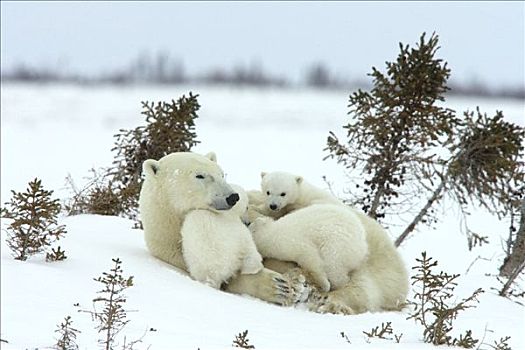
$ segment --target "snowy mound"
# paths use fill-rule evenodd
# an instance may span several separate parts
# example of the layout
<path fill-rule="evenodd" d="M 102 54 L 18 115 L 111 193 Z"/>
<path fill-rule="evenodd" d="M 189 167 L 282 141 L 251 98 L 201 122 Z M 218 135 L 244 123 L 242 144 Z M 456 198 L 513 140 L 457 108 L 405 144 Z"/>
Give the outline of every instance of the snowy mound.
<path fill-rule="evenodd" d="M 303 306 L 287 308 L 269 304 L 259 300 L 218 291 L 192 280 L 186 275 L 151 256 L 145 248 L 142 231 L 131 229 L 132 222 L 121 218 L 83 215 L 63 218 L 58 222 L 67 226 L 67 235 L 59 243 L 69 257 L 63 262 L 46 263 L 41 255 L 22 262 L 13 259 L 5 243 L 6 233 L 1 231 L 1 329 L 2 349 L 47 349 L 55 344 L 57 335 L 54 331 L 67 314 L 72 317 L 74 327 L 82 331 L 76 340 L 81 349 L 96 349 L 99 336 L 89 315 L 78 310 L 92 310 L 92 301 L 101 285 L 93 280 L 112 267 L 112 258 L 120 257 L 125 276 L 134 275 L 134 285 L 126 291 L 129 322 L 119 336 L 131 340 L 141 337 L 148 328 L 157 330 L 147 334 L 139 348 L 164 349 L 230 349 L 235 335 L 247 329 L 250 342 L 258 349 L 394 349 L 438 349 L 423 343 L 423 329 L 412 320 L 406 320 L 410 311 L 367 314 L 353 316 L 323 315 L 307 312 Z M 38 176 L 45 188 L 55 190 L 56 199 L 71 195 L 62 189 L 68 172 L 78 183 L 91 167 L 107 166 L 112 160 L 111 147 L 115 130 L 141 125 L 143 119 L 139 112 L 140 101 L 169 99 L 190 91 L 189 87 L 90 88 L 86 87 L 15 85 L 2 84 L 1 173 L 1 203 L 9 200 L 10 190 L 23 191 L 28 181 Z M 194 151 L 205 153 L 211 150 L 216 152 L 229 182 L 238 183 L 249 189 L 258 188 L 260 171 L 284 170 L 304 175 L 316 185 L 323 187 L 322 174 L 337 184 L 336 190 L 344 197 L 345 178 L 341 167 L 331 162 L 322 162 L 328 130 L 340 130 L 346 119 L 346 92 L 327 92 L 319 95 L 306 91 L 236 90 L 202 87 L 199 91 L 203 108 L 197 123 L 198 139 L 203 142 Z M 474 337 L 490 344 L 504 336 L 511 336 L 509 343 L 513 349 L 525 349 L 525 316 L 523 306 L 496 295 L 501 286 L 494 276 L 503 256 L 501 241 L 507 233 L 508 224 L 474 208 L 469 224 L 474 231 L 489 235 L 490 243 L 469 252 L 466 247 L 466 237 L 460 233 L 460 217 L 448 206 L 435 230 L 423 226 L 399 248 L 409 268 L 424 251 L 439 261 L 439 270 L 461 274 L 456 292 L 458 301 L 480 287 L 485 290 L 477 306 L 460 314 L 454 325 L 453 337 L 472 329 Z M 523 105 L 520 101 L 472 100 L 451 100 L 450 107 L 460 111 L 480 104 L 482 110 L 502 109 L 510 120 L 522 123 Z M 371 339 L 369 344 L 363 332 L 390 321 L 394 334 L 402 334 L 399 345 L 393 340 Z M 393 238 L 401 225 L 388 228 Z M 341 335 L 341 331 L 349 338 L 351 345 Z M 9 222 L 2 219 L 2 229 Z"/>

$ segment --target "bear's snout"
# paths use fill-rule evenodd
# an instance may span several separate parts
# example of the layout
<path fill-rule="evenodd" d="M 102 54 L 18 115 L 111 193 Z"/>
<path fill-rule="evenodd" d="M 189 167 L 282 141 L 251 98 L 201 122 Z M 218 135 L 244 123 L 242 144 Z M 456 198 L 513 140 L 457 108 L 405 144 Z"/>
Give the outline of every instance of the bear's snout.
<path fill-rule="evenodd" d="M 234 193 L 232 194 L 226 198 L 226 201 L 229 206 L 232 207 L 238 202 L 240 198 L 238 194 L 236 193 Z"/>
<path fill-rule="evenodd" d="M 271 210 L 277 210 L 277 205 L 275 204 L 270 204 L 269 206 Z"/>

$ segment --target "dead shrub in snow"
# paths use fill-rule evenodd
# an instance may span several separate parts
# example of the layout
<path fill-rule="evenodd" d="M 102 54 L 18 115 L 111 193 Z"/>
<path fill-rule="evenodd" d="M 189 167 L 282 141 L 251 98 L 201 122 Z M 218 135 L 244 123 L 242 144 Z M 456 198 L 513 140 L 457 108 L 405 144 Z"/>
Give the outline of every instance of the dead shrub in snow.
<path fill-rule="evenodd" d="M 244 330 L 246 331 L 240 333 L 236 335 L 232 345 L 234 347 L 246 349 L 255 349 L 255 346 L 254 346 L 249 343 L 249 339 L 247 337 L 248 334 L 248 330 Z"/>
<path fill-rule="evenodd" d="M 513 285 L 520 275 L 525 269 L 525 187 L 522 189 L 523 195 L 519 209 L 513 212 L 509 236 L 506 243 L 506 256 L 500 269 L 500 277 L 508 278 L 500 292 L 501 296 L 524 296 L 524 291 L 517 292 L 513 286 Z M 517 216 L 521 216 L 520 222 L 518 228 L 515 227 L 515 220 Z"/>
<path fill-rule="evenodd" d="M 70 189 L 73 194 L 71 198 L 67 200 L 64 206 L 65 210 L 68 215 L 76 215 L 86 213 L 100 215 L 111 215 L 116 216 L 124 212 L 130 204 L 126 202 L 128 197 L 125 193 L 121 193 L 112 181 L 108 173 L 108 169 L 90 169 L 91 176 L 88 178 L 88 182 L 83 188 L 78 189 L 70 175 L 66 179 L 66 186 Z"/>
<path fill-rule="evenodd" d="M 61 210 L 61 206 L 58 199 L 51 199 L 53 191 L 48 191 L 44 189 L 40 180 L 36 178 L 29 183 L 26 192 L 18 192 L 12 191 L 12 197 L 10 201 L 6 203 L 3 209 L 2 216 L 13 220 L 6 228 L 7 236 L 6 242 L 12 252 L 15 259 L 24 261 L 33 255 L 44 252 L 48 248 L 65 234 L 66 230 L 64 225 L 58 225 L 57 217 Z M 59 254 L 55 253 L 51 253 L 50 257 L 56 257 L 47 261 L 60 260 L 67 258 L 62 250 Z"/>
<path fill-rule="evenodd" d="M 385 322 L 387 323 L 382 323 L 381 326 L 377 326 L 373 328 L 369 331 L 368 332 L 364 331 L 362 332 L 369 338 L 373 338 L 375 337 L 381 339 L 393 339 L 389 336 L 393 334 L 393 330 L 391 326 L 391 322 Z"/>
<path fill-rule="evenodd" d="M 507 337 L 503 337 L 498 341 L 494 341 L 494 343 L 492 344 L 488 344 L 488 345 L 491 349 L 498 350 L 512 350 L 508 343 L 511 337 L 509 336 L 505 336 Z"/>
<path fill-rule="evenodd" d="M 385 322 L 387 323 L 382 323 L 381 326 L 377 326 L 373 328 L 369 331 L 363 331 L 364 334 L 368 337 L 367 342 L 369 342 L 371 338 L 376 338 L 388 340 L 394 340 L 395 338 L 396 343 L 400 343 L 403 334 L 394 334 L 391 326 L 391 322 Z M 394 338 L 391 338 L 393 334 Z"/>

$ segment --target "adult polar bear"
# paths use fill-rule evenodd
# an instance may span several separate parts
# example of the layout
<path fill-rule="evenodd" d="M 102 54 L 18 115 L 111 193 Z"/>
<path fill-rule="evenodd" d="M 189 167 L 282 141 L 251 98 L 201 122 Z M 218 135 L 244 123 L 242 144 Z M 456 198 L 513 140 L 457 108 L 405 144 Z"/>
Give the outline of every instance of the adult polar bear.
<path fill-rule="evenodd" d="M 158 161 L 148 160 L 144 162 L 143 170 L 145 177 L 139 201 L 139 208 L 144 229 L 146 244 L 151 253 L 158 258 L 180 269 L 187 271 L 183 258 L 180 231 L 185 215 L 193 209 L 220 210 L 232 207 L 233 189 L 224 181 L 222 169 L 216 164 L 215 154 L 204 156 L 187 152 L 169 154 Z M 406 281 L 399 281 L 399 271 L 405 271 L 391 242 L 383 228 L 376 222 L 363 214 L 356 212 L 366 231 L 369 250 L 368 257 L 362 266 L 353 271 L 349 283 L 341 288 L 325 293 L 310 294 L 309 303 L 312 310 L 320 312 L 343 313 L 356 313 L 386 309 L 399 309 L 401 300 L 394 304 L 387 302 L 381 292 Z M 237 275 L 225 286 L 226 290 L 234 293 L 247 294 L 270 302 L 287 305 L 294 303 L 303 297 L 302 273 L 308 275 L 308 271 L 302 271 L 295 263 L 268 259 L 265 263 L 267 267 L 255 275 Z"/>
<path fill-rule="evenodd" d="M 231 208 L 239 198 L 230 186 L 224 181 L 222 169 L 217 165 L 215 154 L 211 153 L 205 156 L 187 152 L 171 153 L 158 160 L 146 160 L 143 165 L 144 182 L 140 193 L 139 208 L 146 244 L 152 255 L 184 271 L 188 271 L 183 258 L 181 230 L 184 218 L 189 211 L 196 209 L 213 210 L 225 210 Z M 269 302 L 286 305 L 292 304 L 304 298 L 304 278 L 289 278 L 269 269 L 263 269 L 255 274 L 238 274 L 225 287 L 227 291 L 240 294 L 247 294 Z"/>

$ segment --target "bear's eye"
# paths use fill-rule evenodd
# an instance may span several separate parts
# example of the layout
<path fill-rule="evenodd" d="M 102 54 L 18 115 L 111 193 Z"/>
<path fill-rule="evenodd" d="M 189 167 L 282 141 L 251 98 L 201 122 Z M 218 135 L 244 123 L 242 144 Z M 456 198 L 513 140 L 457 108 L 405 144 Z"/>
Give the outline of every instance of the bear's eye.
<path fill-rule="evenodd" d="M 266 193 L 269 197 L 270 193 L 268 190 Z"/>
<path fill-rule="evenodd" d="M 199 179 L 203 179 L 206 178 L 202 175 L 200 174 L 195 176 L 197 177 L 195 178 Z"/>
<path fill-rule="evenodd" d="M 283 193 L 280 194 L 281 197 L 283 197 L 287 194 L 283 192 Z"/>

